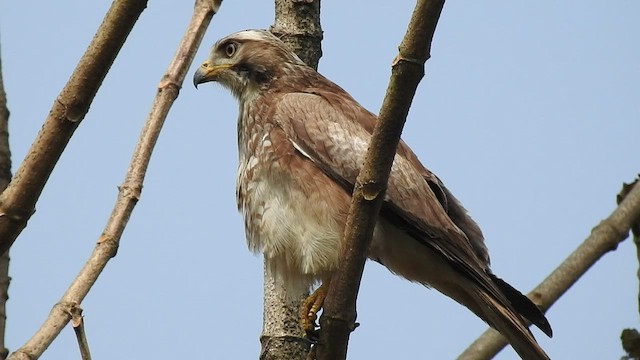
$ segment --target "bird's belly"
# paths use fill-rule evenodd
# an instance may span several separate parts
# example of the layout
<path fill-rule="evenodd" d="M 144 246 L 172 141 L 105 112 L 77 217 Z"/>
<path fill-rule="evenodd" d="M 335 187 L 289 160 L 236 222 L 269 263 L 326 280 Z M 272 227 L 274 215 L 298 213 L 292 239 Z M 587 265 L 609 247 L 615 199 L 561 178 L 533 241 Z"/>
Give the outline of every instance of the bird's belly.
<path fill-rule="evenodd" d="M 258 171 L 252 175 L 252 180 L 239 185 L 238 190 L 239 207 L 244 217 L 246 234 L 249 247 L 253 252 L 262 252 L 268 267 L 275 276 L 284 282 L 287 287 L 307 286 L 329 274 L 337 265 L 340 248 L 340 241 L 344 226 L 344 218 L 322 190 L 310 193 L 301 186 L 301 181 L 308 183 L 311 179 L 302 179 L 291 176 L 279 176 L 270 168 L 268 173 L 260 174 Z"/>

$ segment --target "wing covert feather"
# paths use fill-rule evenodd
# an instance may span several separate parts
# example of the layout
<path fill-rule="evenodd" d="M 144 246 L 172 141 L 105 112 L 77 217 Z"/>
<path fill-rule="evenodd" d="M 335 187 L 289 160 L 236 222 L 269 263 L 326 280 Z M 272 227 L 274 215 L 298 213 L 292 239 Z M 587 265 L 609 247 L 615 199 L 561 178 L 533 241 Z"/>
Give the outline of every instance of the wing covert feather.
<path fill-rule="evenodd" d="M 346 97 L 353 103 L 345 103 L 345 97 L 336 97 L 335 103 L 330 103 L 331 99 L 313 92 L 303 93 L 286 93 L 278 99 L 273 116 L 275 121 L 290 137 L 295 146 L 338 182 L 352 188 L 364 160 L 373 127 L 376 120 L 375 116 L 361 107 L 352 98 Z M 410 232 L 426 245 L 434 247 L 452 261 L 498 296 L 503 297 L 483 274 L 488 268 L 488 263 L 480 256 L 464 234 L 449 217 L 442 203 L 429 184 L 430 179 L 443 198 L 447 195 L 439 180 L 421 165 L 413 153 L 405 144 L 401 142 L 392 168 L 386 193 L 385 200 L 391 210 L 411 227 Z"/>
<path fill-rule="evenodd" d="M 447 190 L 439 179 L 422 165 L 410 148 L 401 139 L 390 175 L 381 215 L 388 218 L 422 244 L 437 251 L 450 261 L 451 265 L 486 291 L 497 301 L 512 310 L 512 296 L 507 297 L 492 278 L 488 254 L 481 231 L 455 197 Z M 295 148 L 312 161 L 332 179 L 343 186 L 347 191 L 351 191 L 362 166 L 377 117 L 361 106 L 340 88 L 334 85 L 328 89 L 309 89 L 305 92 L 282 93 L 278 95 L 271 113 L 275 122 L 287 135 Z M 535 305 L 523 300 L 526 304 L 517 308 L 546 333 L 550 336 L 551 330 L 543 314 L 535 310 Z M 527 299 L 522 294 L 514 300 Z"/>

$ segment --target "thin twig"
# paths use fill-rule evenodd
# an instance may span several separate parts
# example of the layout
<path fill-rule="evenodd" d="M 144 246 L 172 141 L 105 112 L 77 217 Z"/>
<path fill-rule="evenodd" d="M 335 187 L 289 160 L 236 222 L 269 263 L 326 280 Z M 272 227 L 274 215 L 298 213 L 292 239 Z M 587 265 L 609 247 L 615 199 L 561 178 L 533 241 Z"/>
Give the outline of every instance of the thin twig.
<path fill-rule="evenodd" d="M 527 295 L 545 311 L 546 311 L 596 262 L 605 254 L 617 248 L 618 244 L 628 237 L 629 230 L 633 224 L 640 221 L 640 182 L 637 182 L 610 216 L 598 224 L 584 242 L 572 253 L 542 282 L 532 291 Z M 496 330 L 488 329 L 477 339 L 459 356 L 457 360 L 466 360 L 491 359 L 507 345 L 506 341 Z"/>
<path fill-rule="evenodd" d="M 7 105 L 7 101 L 2 74 L 2 63 L 0 58 L 0 191 L 4 191 L 11 179 L 11 155 L 9 143 L 8 123 L 10 114 Z M 0 360 L 4 360 L 8 355 L 8 350 L 5 345 L 6 313 L 6 303 L 8 299 L 8 290 L 10 282 L 9 271 L 9 251 L 5 251 L 0 257 Z"/>
<path fill-rule="evenodd" d="M 33 360 L 38 358 L 51 343 L 69 321 L 71 317 L 69 309 L 74 304 L 80 304 L 91 288 L 110 259 L 116 255 L 121 236 L 134 207 L 140 196 L 144 178 L 154 146 L 158 138 L 162 126 L 170 108 L 176 98 L 192 60 L 212 17 L 218 9 L 222 0 L 196 0 L 194 12 L 185 34 L 167 70 L 161 79 L 152 108 L 148 116 L 133 154 L 128 170 L 109 219 L 92 253 L 82 269 L 38 331 L 29 341 L 10 356 L 10 360 Z"/>
<path fill-rule="evenodd" d="M 10 184 L 0 197 L 0 253 L 7 251 L 24 228 L 28 220 L 35 211 L 35 205 L 51 173 L 72 135 L 86 114 L 103 80 L 139 16 L 146 6 L 147 0 L 124 0 L 114 1 L 93 39 L 68 81 L 56 99 L 41 129 Z"/>
<path fill-rule="evenodd" d="M 82 360 L 91 360 L 91 357 L 88 342 L 85 331 L 84 326 L 84 318 L 82 314 L 83 310 L 80 306 L 76 306 L 71 309 L 71 320 L 72 326 L 76 335 L 77 340 L 79 347 Z"/>
<path fill-rule="evenodd" d="M 4 191 L 11 179 L 11 155 L 9 143 L 9 134 L 8 125 L 10 113 L 7 104 L 7 96 L 4 87 L 2 71 L 2 62 L 0 57 L 0 191 Z"/>
<path fill-rule="evenodd" d="M 356 181 L 350 210 L 345 231 L 339 267 L 332 278 L 321 321 L 320 339 L 317 354 L 319 360 L 345 359 L 349 335 L 355 325 L 357 295 L 365 262 L 373 231 L 384 196 L 387 182 L 402 130 L 414 95 L 418 85 L 424 74 L 424 63 L 429 59 L 432 39 L 438 20 L 444 4 L 443 0 L 438 1 L 418 0 L 404 38 L 399 48 L 399 53 L 392 65 L 392 74 L 387 91 L 362 169 Z"/>

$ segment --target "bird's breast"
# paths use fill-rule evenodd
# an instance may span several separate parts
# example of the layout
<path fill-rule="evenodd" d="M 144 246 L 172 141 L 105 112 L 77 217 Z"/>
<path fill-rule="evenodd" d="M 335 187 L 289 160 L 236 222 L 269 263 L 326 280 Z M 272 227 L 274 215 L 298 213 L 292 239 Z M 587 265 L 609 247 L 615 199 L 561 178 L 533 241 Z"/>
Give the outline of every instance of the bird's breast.
<path fill-rule="evenodd" d="M 262 252 L 274 271 L 284 277 L 306 276 L 319 277 L 332 270 L 336 266 L 339 254 L 340 241 L 349 204 L 349 194 L 336 184 L 313 163 L 298 152 L 279 127 L 265 126 L 245 137 L 246 142 L 241 144 L 240 159 L 237 182 L 237 195 L 238 207 L 244 218 L 246 235 L 249 248 L 255 252 Z"/>

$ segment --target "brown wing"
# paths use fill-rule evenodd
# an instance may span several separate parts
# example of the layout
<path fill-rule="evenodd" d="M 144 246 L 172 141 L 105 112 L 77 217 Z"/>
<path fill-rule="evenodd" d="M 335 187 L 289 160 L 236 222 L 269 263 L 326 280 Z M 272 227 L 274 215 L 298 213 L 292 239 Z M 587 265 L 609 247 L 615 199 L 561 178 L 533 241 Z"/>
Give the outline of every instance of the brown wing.
<path fill-rule="evenodd" d="M 495 277 L 489 269 L 489 256 L 480 230 L 457 200 L 444 186 L 438 178 L 424 167 L 406 144 L 401 140 L 391 172 L 381 215 L 389 219 L 412 236 L 415 240 L 439 252 L 459 271 L 508 308 L 512 306 L 551 337 L 551 329 L 545 317 L 530 300 L 505 282 Z M 273 95 L 270 113 L 275 123 L 283 129 L 296 149 L 312 161 L 328 175 L 351 192 L 357 176 L 362 165 L 376 120 L 375 116 L 361 106 L 346 92 L 317 73 L 314 80 L 306 83 L 314 84 L 301 89 L 281 89 Z"/>
<path fill-rule="evenodd" d="M 273 115 L 274 120 L 288 135 L 296 148 L 315 163 L 338 182 L 352 188 L 364 159 L 373 126 L 375 122 L 375 116 L 361 107 L 345 93 L 336 94 L 336 88 L 329 92 L 316 88 L 307 93 L 288 93 L 278 97 Z M 411 233 L 417 240 L 439 251 L 461 271 L 474 279 L 497 298 L 507 301 L 486 274 L 488 264 L 484 245 L 473 247 L 465 234 L 452 220 L 445 210 L 445 206 L 449 206 L 447 192 L 438 180 L 421 165 L 406 145 L 402 144 L 392 168 L 385 199 L 387 215 L 404 222 L 407 232 Z M 479 257 L 477 251 L 480 247 L 482 250 Z"/>

